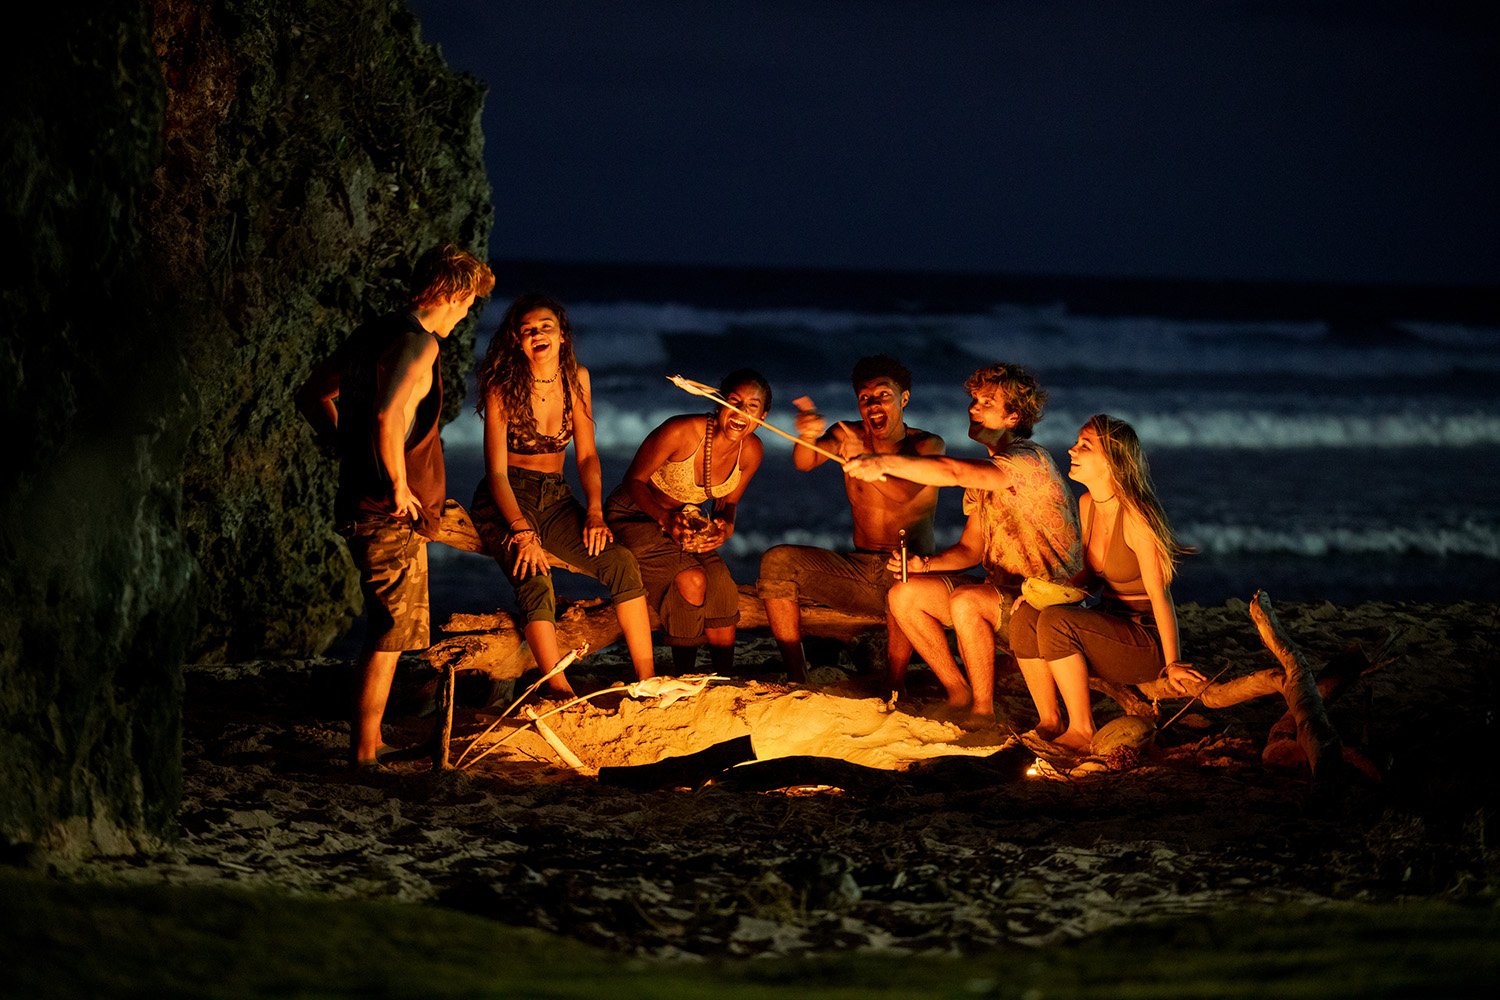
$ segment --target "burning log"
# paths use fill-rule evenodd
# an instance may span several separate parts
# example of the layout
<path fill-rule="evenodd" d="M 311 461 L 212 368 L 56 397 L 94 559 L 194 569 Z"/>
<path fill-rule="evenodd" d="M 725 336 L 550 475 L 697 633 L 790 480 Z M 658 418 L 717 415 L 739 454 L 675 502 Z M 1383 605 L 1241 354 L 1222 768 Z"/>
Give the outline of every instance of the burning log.
<path fill-rule="evenodd" d="M 681 787 L 697 788 L 709 779 L 734 766 L 755 758 L 750 736 L 746 735 L 718 743 L 694 753 L 665 758 L 650 764 L 600 767 L 597 780 L 602 784 L 636 790 L 650 790 Z"/>
<path fill-rule="evenodd" d="M 794 787 L 836 787 L 865 797 L 881 797 L 888 794 L 902 783 L 898 772 L 858 764 L 832 757 L 790 756 L 746 763 L 731 768 L 714 777 L 713 786 L 734 791 L 769 791 Z"/>
<path fill-rule="evenodd" d="M 798 787 L 836 787 L 855 795 L 880 798 L 899 788 L 915 794 L 981 789 L 1022 780 L 1034 756 L 1018 743 L 984 757 L 957 754 L 932 758 L 901 770 L 873 767 L 834 757 L 797 755 L 741 763 L 715 773 L 699 776 L 699 782 L 711 776 L 714 787 L 726 790 L 752 792 Z M 690 760 L 705 767 L 714 765 L 709 753 L 728 754 L 748 744 L 749 737 L 716 745 L 707 751 L 674 760 L 684 765 Z M 647 765 L 643 768 L 616 768 L 610 782 L 620 784 L 621 772 L 641 771 L 658 765 Z"/>

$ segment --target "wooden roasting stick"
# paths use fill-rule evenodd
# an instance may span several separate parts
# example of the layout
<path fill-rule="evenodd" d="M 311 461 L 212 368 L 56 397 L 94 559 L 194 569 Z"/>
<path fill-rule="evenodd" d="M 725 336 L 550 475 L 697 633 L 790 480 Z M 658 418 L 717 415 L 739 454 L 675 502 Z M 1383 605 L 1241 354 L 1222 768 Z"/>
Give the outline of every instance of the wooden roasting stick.
<path fill-rule="evenodd" d="M 817 445 L 782 430 L 769 422 L 745 412 L 727 401 L 713 388 L 705 384 L 688 379 L 680 375 L 674 375 L 667 378 L 677 387 L 691 394 L 707 398 L 756 423 L 794 443 L 799 444 L 843 465 L 846 459 Z"/>

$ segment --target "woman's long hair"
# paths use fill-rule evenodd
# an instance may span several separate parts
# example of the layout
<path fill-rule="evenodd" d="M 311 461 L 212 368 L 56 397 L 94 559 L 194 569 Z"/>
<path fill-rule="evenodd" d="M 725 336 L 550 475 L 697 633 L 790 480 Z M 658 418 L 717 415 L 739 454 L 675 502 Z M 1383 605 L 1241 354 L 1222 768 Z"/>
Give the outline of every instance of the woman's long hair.
<path fill-rule="evenodd" d="M 550 296 L 537 292 L 528 292 L 511 303 L 492 338 L 477 372 L 478 396 L 477 411 L 483 416 L 486 402 L 492 393 L 498 397 L 509 424 L 517 428 L 517 437 L 528 438 L 536 434 L 536 423 L 531 401 L 533 378 L 530 363 L 520 345 L 520 327 L 526 315 L 537 309 L 549 309 L 557 318 L 561 337 L 559 345 L 559 370 L 573 400 L 580 396 L 577 363 L 573 348 L 571 327 L 564 306 Z"/>
<path fill-rule="evenodd" d="M 1094 431 L 1100 443 L 1117 491 L 1123 503 L 1143 518 L 1154 536 L 1156 549 L 1164 569 L 1165 582 L 1170 583 L 1182 556 L 1196 552 L 1178 541 L 1157 497 L 1146 457 L 1135 430 L 1127 422 L 1105 414 L 1096 414 L 1089 419 L 1085 427 Z"/>

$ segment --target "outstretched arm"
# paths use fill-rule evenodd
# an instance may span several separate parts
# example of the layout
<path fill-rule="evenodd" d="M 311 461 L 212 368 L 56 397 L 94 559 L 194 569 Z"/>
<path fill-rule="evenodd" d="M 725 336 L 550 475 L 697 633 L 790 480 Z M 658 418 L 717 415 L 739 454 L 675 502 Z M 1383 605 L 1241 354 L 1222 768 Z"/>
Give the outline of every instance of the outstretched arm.
<path fill-rule="evenodd" d="M 933 486 L 954 486 L 992 490 L 1001 489 L 1009 483 L 1009 473 L 988 459 L 979 460 L 961 459 L 944 455 L 922 456 L 890 455 L 872 455 L 866 454 L 850 460 L 843 468 L 846 474 L 868 482 L 880 482 L 890 477 Z"/>
<path fill-rule="evenodd" d="M 930 485 L 922 482 L 909 479 L 888 477 L 884 479 L 871 482 L 871 487 L 882 496 L 896 504 L 908 504 Z M 911 452 L 920 457 L 944 456 L 945 452 L 945 440 L 936 434 L 924 433 L 915 439 L 909 446 Z"/>
<path fill-rule="evenodd" d="M 798 435 L 798 443 L 794 446 L 792 455 L 794 467 L 801 471 L 810 471 L 828 461 L 828 457 L 808 445 L 815 445 L 827 450 L 836 444 L 824 418 L 817 410 L 810 397 L 804 396 L 793 401 L 799 410 L 794 424 Z"/>

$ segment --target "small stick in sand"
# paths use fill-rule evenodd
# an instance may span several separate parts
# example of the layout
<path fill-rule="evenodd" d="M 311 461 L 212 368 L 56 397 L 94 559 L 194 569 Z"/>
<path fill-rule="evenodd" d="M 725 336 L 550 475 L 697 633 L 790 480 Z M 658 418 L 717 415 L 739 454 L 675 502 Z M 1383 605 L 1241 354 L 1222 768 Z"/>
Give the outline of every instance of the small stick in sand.
<path fill-rule="evenodd" d="M 844 458 L 817 445 L 804 440 L 779 428 L 765 420 L 745 412 L 727 401 L 713 388 L 705 384 L 688 379 L 680 375 L 674 375 L 667 378 L 677 387 L 691 394 L 707 398 L 791 441 L 837 462 L 842 466 L 846 462 Z"/>
<path fill-rule="evenodd" d="M 560 657 L 556 665 L 528 688 L 517 698 L 481 733 L 474 739 L 459 758 L 455 766 L 461 769 L 465 767 L 464 762 L 470 749 L 491 732 L 527 698 L 549 679 L 564 670 L 579 658 L 587 654 L 590 645 L 586 642 L 575 649 Z"/>
<path fill-rule="evenodd" d="M 567 765 L 580 774 L 592 776 L 594 772 L 584 764 L 531 707 L 527 706 L 522 712 L 536 728 L 539 733 Z"/>

